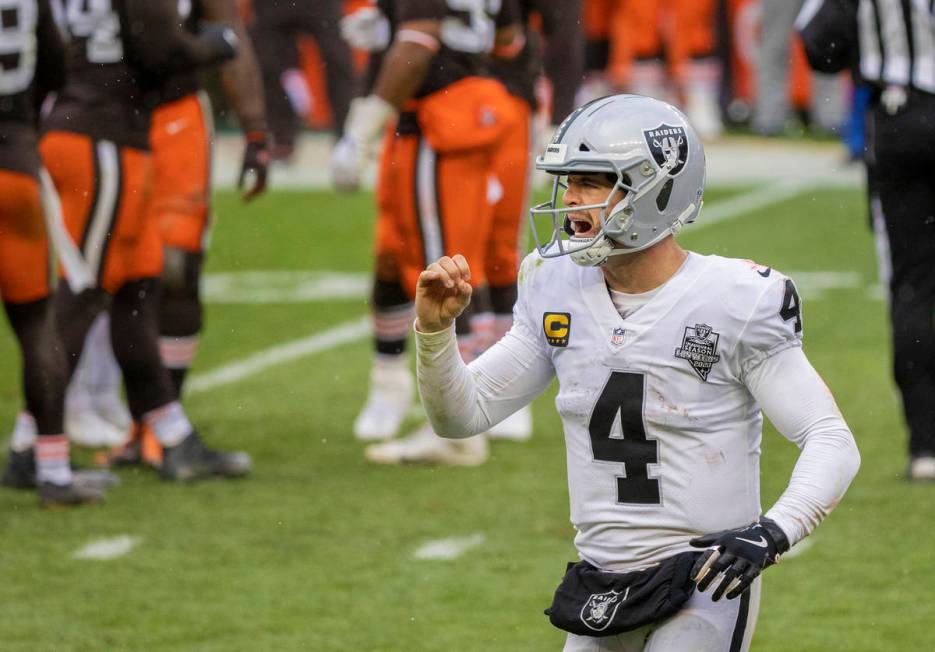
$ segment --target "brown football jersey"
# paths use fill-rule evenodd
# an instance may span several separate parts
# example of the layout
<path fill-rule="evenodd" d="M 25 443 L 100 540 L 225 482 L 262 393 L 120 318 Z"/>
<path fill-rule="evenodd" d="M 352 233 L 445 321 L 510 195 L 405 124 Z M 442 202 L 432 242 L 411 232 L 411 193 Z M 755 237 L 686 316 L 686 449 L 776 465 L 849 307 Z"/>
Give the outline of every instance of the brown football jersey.
<path fill-rule="evenodd" d="M 482 58 L 493 49 L 496 29 L 521 21 L 516 0 L 481 0 L 467 3 L 462 0 L 378 0 L 378 7 L 388 17 L 393 35 L 401 24 L 411 21 L 431 19 L 441 21 L 441 46 L 423 83 L 414 96 L 421 97 L 441 89 L 465 77 L 488 74 L 488 67 Z"/>
<path fill-rule="evenodd" d="M 166 76 L 159 85 L 157 101 L 158 104 L 174 101 L 198 91 L 202 86 L 200 70 L 194 67 L 190 67 L 186 69 L 179 70 Z M 201 5 L 201 0 L 178 0 L 178 18 L 183 29 L 193 35 L 198 33 L 198 26 L 203 17 L 203 11 Z"/>
<path fill-rule="evenodd" d="M 224 56 L 224 47 L 232 54 L 233 48 L 219 44 L 217 34 L 203 37 L 190 33 L 179 24 L 178 0 L 98 0 L 91 4 L 85 0 L 64 0 L 63 20 L 70 36 L 68 80 L 43 127 L 45 131 L 60 130 L 82 133 L 96 139 L 109 140 L 119 145 L 147 149 L 151 109 L 158 103 L 160 87 L 169 75 L 215 61 Z"/>
<path fill-rule="evenodd" d="M 37 107 L 47 93 L 60 87 L 64 81 L 65 69 L 65 50 L 52 16 L 49 0 L 4 0 L 0 5 L 0 168 L 36 175 L 40 165 L 37 149 Z"/>

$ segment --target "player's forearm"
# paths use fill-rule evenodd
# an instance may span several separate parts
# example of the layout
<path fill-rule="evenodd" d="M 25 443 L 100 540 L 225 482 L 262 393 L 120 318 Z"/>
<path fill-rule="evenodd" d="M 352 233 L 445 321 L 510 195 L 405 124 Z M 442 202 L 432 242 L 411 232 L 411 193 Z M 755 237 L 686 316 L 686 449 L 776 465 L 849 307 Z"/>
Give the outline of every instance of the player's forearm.
<path fill-rule="evenodd" d="M 241 18 L 235 0 L 202 0 L 203 13 L 206 20 L 226 25 L 233 29 L 238 39 L 238 50 L 235 58 L 221 66 L 220 75 L 224 92 L 238 118 L 241 127 L 244 132 L 265 132 L 267 127 L 261 74 L 252 43 Z"/>
<path fill-rule="evenodd" d="M 456 438 L 469 436 L 489 430 L 494 425 L 528 404 L 548 386 L 553 376 L 551 365 L 534 348 L 513 330 L 469 366 L 465 365 L 459 353 L 453 327 L 436 333 L 416 333 L 417 355 L 417 375 L 423 404 L 433 426 L 439 435 Z"/>
<path fill-rule="evenodd" d="M 796 347 L 781 352 L 763 362 L 749 377 L 748 386 L 767 416 L 781 433 L 802 449 L 786 491 L 765 515 L 778 523 L 792 544 L 808 535 L 840 501 L 859 467 L 860 458 L 854 438 L 839 411 L 829 390 L 800 349 Z"/>
<path fill-rule="evenodd" d="M 416 331 L 417 365 L 417 377 L 422 404 L 436 433 L 443 437 L 460 438 L 471 436 L 490 429 L 490 420 L 485 412 L 473 378 L 460 356 L 453 327 L 430 333 Z"/>
<path fill-rule="evenodd" d="M 238 54 L 233 60 L 221 66 L 221 79 L 225 94 L 237 115 L 241 128 L 246 133 L 267 131 L 267 124 L 261 75 L 252 44 L 242 24 L 238 22 L 234 28 L 239 40 Z"/>

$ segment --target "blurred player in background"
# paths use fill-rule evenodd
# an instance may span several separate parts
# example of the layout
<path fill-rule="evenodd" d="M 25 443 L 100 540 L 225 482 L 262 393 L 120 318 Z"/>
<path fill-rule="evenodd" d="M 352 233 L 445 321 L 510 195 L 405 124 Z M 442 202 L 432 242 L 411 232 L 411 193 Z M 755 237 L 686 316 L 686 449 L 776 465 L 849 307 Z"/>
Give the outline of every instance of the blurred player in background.
<path fill-rule="evenodd" d="M 169 370 L 176 398 L 181 397 L 184 380 L 195 356 L 202 325 L 201 274 L 213 216 L 211 209 L 211 165 L 214 140 L 212 109 L 202 85 L 202 70 L 188 67 L 160 80 L 150 134 L 154 184 L 150 209 L 160 228 L 164 252 L 163 283 L 159 309 L 160 350 L 163 363 Z M 195 0 L 179 3 L 184 30 L 196 35 L 202 20 L 231 27 L 239 39 L 237 57 L 220 67 L 220 77 L 225 94 L 236 113 L 246 142 L 239 186 L 249 185 L 243 197 L 246 202 L 265 191 L 269 158 L 267 131 L 259 70 L 235 0 Z M 88 337 L 79 368 L 69 388 L 66 429 L 75 440 L 92 443 L 94 433 L 115 432 L 94 443 L 111 443 L 123 450 L 131 422 L 119 395 L 120 375 L 112 352 L 106 314 L 96 321 Z M 151 432 L 136 425 L 128 448 L 119 453 L 124 462 L 144 455 L 152 463 L 159 462 L 159 446 L 153 441 Z"/>
<path fill-rule="evenodd" d="M 363 166 L 370 160 L 386 126 L 398 111 L 397 121 L 384 139 L 377 191 L 376 269 L 373 296 L 375 354 L 368 399 L 354 425 L 355 436 L 363 440 L 387 439 L 396 435 L 411 405 L 413 382 L 404 350 L 412 318 L 412 300 L 417 276 L 426 262 L 451 249 L 463 250 L 482 270 L 493 215 L 489 195 L 492 184 L 493 161 L 499 140 L 515 120 L 512 100 L 500 82 L 482 75 L 487 53 L 508 58 L 518 56 L 525 42 L 516 4 L 494 0 L 476 5 L 484 10 L 466 14 L 456 3 L 443 0 L 381 0 L 376 6 L 388 22 L 388 49 L 374 63 L 377 76 L 370 95 L 353 103 L 330 165 L 337 188 L 357 188 Z M 481 438 L 449 445 L 424 428 L 400 446 L 371 447 L 366 454 L 373 461 L 394 463 L 411 458 L 457 464 L 481 464 L 488 456 L 487 441 Z M 458 324 L 463 343 L 470 343 L 469 315 Z M 486 282 L 482 271 L 474 278 L 478 286 Z"/>
<path fill-rule="evenodd" d="M 755 107 L 751 127 L 759 134 L 773 136 L 783 134 L 790 116 L 789 80 L 792 58 L 791 47 L 794 35 L 793 23 L 806 0 L 760 0 L 760 26 L 756 62 L 756 96 Z M 837 133 L 843 124 L 845 116 L 844 95 L 841 76 L 812 73 L 809 80 L 811 87 L 811 100 L 809 104 L 810 121 L 814 129 L 826 133 Z"/>
<path fill-rule="evenodd" d="M 308 89 L 293 90 L 294 84 L 305 85 L 300 74 L 297 38 L 304 34 L 314 38 L 320 53 L 327 81 L 327 92 L 332 114 L 335 136 L 340 137 L 355 90 L 355 78 L 350 49 L 340 36 L 338 27 L 342 14 L 343 0 L 252 0 L 254 20 L 250 29 L 263 74 L 263 85 L 277 159 L 288 159 L 294 149 L 299 125 L 290 95 L 300 95 Z"/>
<path fill-rule="evenodd" d="M 158 223 L 151 208 L 151 159 L 149 153 L 151 108 L 158 100 L 159 86 L 171 73 L 232 58 L 236 53 L 236 34 L 228 27 L 204 22 L 196 35 L 181 29 L 175 0 L 104 0 L 89 6 L 81 0 L 65 0 L 62 14 L 70 39 L 69 78 L 44 123 L 40 152 L 61 198 L 66 227 L 92 275 L 94 286 L 76 293 L 63 282 L 56 292 L 56 317 L 71 372 L 77 365 L 88 329 L 102 308 L 109 310 L 112 346 L 122 371 L 132 418 L 150 426 L 163 449 L 162 477 L 172 480 L 190 480 L 211 475 L 236 476 L 249 472 L 250 460 L 245 453 L 225 453 L 208 449 L 201 442 L 179 403 L 169 373 L 160 361 L 158 341 L 158 311 L 163 255 Z"/>
<path fill-rule="evenodd" d="M 63 416 L 67 370 L 65 354 L 52 317 L 51 302 L 53 264 L 44 212 L 55 207 L 54 199 L 45 204 L 40 187 L 41 164 L 38 153 L 37 110 L 46 96 L 64 85 L 66 74 L 65 50 L 48 0 L 1 0 L 0 5 L 0 183 L 0 297 L 19 344 L 22 360 L 22 384 L 26 410 L 18 415 L 2 484 L 17 488 L 37 488 L 40 504 L 47 507 L 76 505 L 101 500 L 108 476 L 73 472 L 70 465 L 69 442 L 64 433 Z M 46 215 L 51 228 L 60 215 Z"/>
<path fill-rule="evenodd" d="M 721 74 L 721 62 L 716 56 L 717 41 L 715 32 L 717 0 L 585 0 L 584 18 L 588 34 L 589 70 L 593 70 L 579 100 L 583 102 L 605 94 L 609 88 L 625 89 L 630 92 L 671 101 L 684 107 L 702 138 L 716 138 L 723 129 L 718 99 Z M 606 61 L 608 79 L 602 80 L 598 69 Z"/>

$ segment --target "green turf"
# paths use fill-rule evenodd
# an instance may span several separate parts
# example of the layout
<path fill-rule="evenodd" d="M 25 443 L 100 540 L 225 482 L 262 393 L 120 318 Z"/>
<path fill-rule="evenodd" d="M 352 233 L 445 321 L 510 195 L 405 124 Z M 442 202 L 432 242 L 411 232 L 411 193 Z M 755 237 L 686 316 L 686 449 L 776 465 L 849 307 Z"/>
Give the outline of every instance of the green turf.
<path fill-rule="evenodd" d="M 244 481 L 168 486 L 146 471 L 121 471 L 124 483 L 103 506 L 68 512 L 39 512 L 33 494 L 0 490 L 0 650 L 558 650 L 564 637 L 542 616 L 566 561 L 573 558 L 560 425 L 548 394 L 535 403 L 536 436 L 527 444 L 494 443 L 491 462 L 477 469 L 379 468 L 366 464 L 349 428 L 366 390 L 369 348 L 364 339 L 322 354 L 281 365 L 237 383 L 190 396 L 187 410 L 212 444 L 246 449 L 254 455 L 257 472 Z M 830 290 L 805 304 L 806 350 L 835 393 L 861 447 L 864 467 L 841 506 L 813 536 L 811 549 L 767 572 L 754 651 L 875 651 L 935 649 L 931 610 L 935 571 L 935 487 L 910 485 L 903 480 L 905 437 L 890 377 L 885 304 L 865 291 L 877 281 L 862 191 L 825 189 L 707 228 L 687 228 L 681 242 L 698 251 L 751 258 L 786 271 L 855 271 L 863 281 L 860 288 Z M 277 192 L 244 209 L 233 194 L 221 193 L 208 271 L 299 270 L 368 271 L 370 264 L 372 211 L 369 194 L 339 198 L 324 192 Z M 278 343 L 300 338 L 367 314 L 363 298 L 336 301 L 266 305 L 211 304 L 196 373 L 207 371 Z M 763 501 L 766 506 L 781 493 L 795 459 L 796 449 L 769 428 L 763 441 Z M 8 429 L 19 404 L 15 348 L 9 334 L 0 337 L 0 428 Z M 455 561 L 414 561 L 411 553 L 427 539 L 483 533 L 485 542 Z M 77 561 L 71 553 L 93 539 L 121 535 L 140 537 L 142 543 L 127 556 L 111 561 Z M 709 191 L 709 207 L 742 188 Z"/>

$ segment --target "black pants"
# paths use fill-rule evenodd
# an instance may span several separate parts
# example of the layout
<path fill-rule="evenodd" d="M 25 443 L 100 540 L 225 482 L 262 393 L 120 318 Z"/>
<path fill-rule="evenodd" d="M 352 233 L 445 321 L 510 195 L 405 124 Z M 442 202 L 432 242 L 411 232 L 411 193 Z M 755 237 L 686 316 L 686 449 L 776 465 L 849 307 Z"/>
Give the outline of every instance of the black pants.
<path fill-rule="evenodd" d="M 889 285 L 895 380 L 902 397 L 905 418 L 909 431 L 909 451 L 912 456 L 935 455 L 935 96 L 913 92 L 903 110 L 892 116 L 878 104 L 873 104 L 868 122 L 869 189 L 872 215 L 884 224 L 888 242 L 891 273 Z"/>
<path fill-rule="evenodd" d="M 305 34 L 314 38 L 321 54 L 325 71 L 329 101 L 332 111 L 334 132 L 340 135 L 355 89 L 355 81 L 350 49 L 340 36 L 338 24 L 342 14 L 340 0 L 266 0 L 253 3 L 255 20 L 251 28 L 251 36 L 263 77 L 267 113 L 275 142 L 282 145 L 294 145 L 298 126 L 297 119 L 280 81 L 283 70 L 299 66 L 296 38 Z"/>

